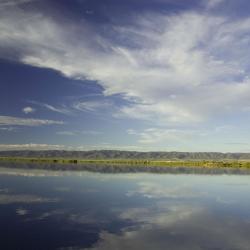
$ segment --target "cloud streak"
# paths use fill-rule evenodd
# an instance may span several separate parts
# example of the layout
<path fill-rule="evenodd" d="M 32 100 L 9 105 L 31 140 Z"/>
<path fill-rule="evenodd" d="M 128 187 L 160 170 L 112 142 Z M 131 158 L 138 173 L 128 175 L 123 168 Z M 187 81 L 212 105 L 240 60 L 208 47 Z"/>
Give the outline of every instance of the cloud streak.
<path fill-rule="evenodd" d="M 68 107 L 67 108 L 64 104 L 64 106 L 58 107 L 45 103 L 34 101 L 28 101 L 31 103 L 39 106 L 53 112 L 60 113 L 65 115 L 69 115 L 73 114 L 73 110 Z"/>
<path fill-rule="evenodd" d="M 59 150 L 74 149 L 69 147 L 68 147 L 64 145 L 60 145 L 46 144 L 41 144 L 30 143 L 26 144 L 0 144 L 0 151 L 9 150 Z"/>
<path fill-rule="evenodd" d="M 48 120 L 36 119 L 32 119 L 22 118 L 10 116 L 0 116 L 0 126 L 9 126 L 7 125 L 14 126 L 36 126 L 53 125 L 61 125 L 65 123 L 62 121 Z"/>
<path fill-rule="evenodd" d="M 72 131 L 57 131 L 56 133 L 57 135 L 66 136 L 82 136 L 80 135 L 84 136 L 83 135 L 93 136 L 97 136 L 101 134 L 102 134 L 102 132 L 94 130 L 88 130 L 78 131 L 74 130 Z"/>

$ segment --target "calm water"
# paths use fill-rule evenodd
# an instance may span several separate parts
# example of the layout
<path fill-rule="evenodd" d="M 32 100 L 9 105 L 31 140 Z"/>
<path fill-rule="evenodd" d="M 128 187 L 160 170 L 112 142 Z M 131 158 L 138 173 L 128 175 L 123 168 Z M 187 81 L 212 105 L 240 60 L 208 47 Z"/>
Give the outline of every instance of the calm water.
<path fill-rule="evenodd" d="M 0 249 L 36 250 L 41 249 L 47 250 L 52 249 L 123 250 L 127 249 L 132 250 L 146 249 L 155 250 L 161 249 L 178 250 L 196 250 L 200 249 L 213 250 L 231 250 L 250 249 L 250 175 L 212 175 L 133 173 L 129 174 L 102 174 L 98 173 L 32 170 L 24 170 L 1 168 L 0 176 Z"/>

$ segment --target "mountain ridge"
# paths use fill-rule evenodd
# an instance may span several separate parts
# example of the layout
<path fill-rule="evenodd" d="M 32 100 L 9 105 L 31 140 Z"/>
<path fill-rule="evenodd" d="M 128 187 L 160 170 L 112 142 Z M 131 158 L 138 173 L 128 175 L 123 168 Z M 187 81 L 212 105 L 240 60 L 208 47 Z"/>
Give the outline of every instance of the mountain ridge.
<path fill-rule="evenodd" d="M 189 152 L 167 151 L 155 151 L 147 152 L 133 151 L 111 150 L 101 150 L 79 151 L 53 150 L 43 150 L 39 151 L 33 150 L 16 150 L 14 151 L 0 151 L 0 157 L 30 157 L 53 158 L 57 157 L 63 158 L 102 159 L 144 159 L 167 160 L 228 160 L 250 160 L 250 153 L 232 153 L 210 152 Z"/>

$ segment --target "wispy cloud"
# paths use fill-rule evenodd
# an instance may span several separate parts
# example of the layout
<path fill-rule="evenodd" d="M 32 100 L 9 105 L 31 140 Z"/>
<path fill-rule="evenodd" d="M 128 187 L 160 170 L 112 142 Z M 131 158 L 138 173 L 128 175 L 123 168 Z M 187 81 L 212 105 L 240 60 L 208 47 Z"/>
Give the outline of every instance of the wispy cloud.
<path fill-rule="evenodd" d="M 24 4 L 35 1 L 33 0 L 1 0 L 0 5 L 0 9 L 6 8 L 7 7 L 11 7 Z"/>
<path fill-rule="evenodd" d="M 250 143 L 246 142 L 227 142 L 224 144 L 231 145 L 235 145 L 248 146 L 250 145 Z"/>
<path fill-rule="evenodd" d="M 109 96 L 117 93 L 130 104 L 124 105 L 114 116 L 146 120 L 163 125 L 169 123 L 197 123 L 213 119 L 220 115 L 234 115 L 250 104 L 249 94 L 250 89 L 249 72 L 249 62 L 247 52 L 249 48 L 250 18 L 234 19 L 219 15 L 215 16 L 204 8 L 204 12 L 186 11 L 170 15 L 166 15 L 154 13 L 139 15 L 131 21 L 132 25 L 113 25 L 107 28 L 112 34 L 101 34 L 86 22 L 66 24 L 62 26 L 56 19 L 36 12 L 11 9 L 1 13 L 0 21 L 1 45 L 6 51 L 15 49 L 21 62 L 31 65 L 54 69 L 71 78 L 93 80 L 98 82 L 104 89 L 104 95 Z M 108 104 L 92 102 L 83 102 L 75 104 L 76 109 L 84 111 L 94 111 Z M 212 0 L 208 4 L 214 7 L 224 2 Z M 126 44 L 121 42 L 126 36 Z M 52 110 L 56 109 L 46 106 Z"/>
<path fill-rule="evenodd" d="M 96 136 L 102 134 L 102 132 L 94 130 L 86 130 L 80 131 L 74 130 L 72 131 L 57 131 L 56 133 L 57 135 L 68 136 L 74 136 L 87 135 Z"/>
<path fill-rule="evenodd" d="M 73 114 L 73 110 L 65 105 L 63 105 L 59 107 L 54 106 L 49 104 L 35 101 L 28 101 L 31 103 L 39 106 L 45 108 L 50 111 L 59 113 L 67 115 L 69 115 Z"/>
<path fill-rule="evenodd" d="M 57 135 L 68 136 L 76 136 L 78 133 L 75 131 L 57 131 L 56 133 Z"/>
<path fill-rule="evenodd" d="M 174 142 L 177 142 L 186 141 L 194 136 L 195 132 L 194 130 L 180 129 L 173 129 L 153 128 L 149 128 L 139 132 L 132 129 L 126 130 L 129 135 L 137 136 L 138 138 L 138 142 L 142 144 L 157 144 L 165 142 L 166 143 L 170 144 Z M 196 133 L 197 135 L 197 130 Z"/>
<path fill-rule="evenodd" d="M 51 111 L 64 114 L 71 114 L 71 111 L 64 107 L 62 108 L 63 107 L 59 108 L 48 104 L 43 104 L 44 107 Z"/>
<path fill-rule="evenodd" d="M 83 111 L 92 112 L 98 111 L 110 108 L 113 105 L 112 102 L 105 100 L 96 100 L 92 101 L 81 101 L 75 102 L 72 107 L 79 111 Z"/>
<path fill-rule="evenodd" d="M 15 127 L 1 127 L 0 125 L 0 131 L 7 131 L 12 132 L 10 131 L 15 131 L 18 129 Z"/>
<path fill-rule="evenodd" d="M 224 2 L 226 0 L 208 0 L 204 1 L 205 6 L 209 9 L 215 8 L 216 7 Z"/>
<path fill-rule="evenodd" d="M 81 134 L 86 135 L 90 135 L 94 136 L 98 135 L 103 134 L 101 131 L 93 130 L 84 130 L 80 132 Z"/>
<path fill-rule="evenodd" d="M 34 113 L 36 110 L 33 108 L 29 106 L 25 107 L 21 110 L 26 114 Z"/>
<path fill-rule="evenodd" d="M 114 105 L 112 101 L 110 100 L 105 100 L 107 99 L 103 98 L 103 95 L 98 94 L 98 95 L 94 94 L 96 95 L 88 95 L 84 97 L 90 98 L 94 98 L 94 100 L 74 100 L 67 104 L 62 104 L 57 106 L 46 103 L 35 101 L 30 101 L 28 102 L 38 106 L 39 106 L 53 112 L 60 113 L 66 115 L 75 115 L 80 112 L 85 112 L 96 113 L 100 111 L 105 111 L 111 109 Z"/>
<path fill-rule="evenodd" d="M 49 120 L 35 119 L 31 119 L 23 118 L 8 116 L 0 116 L 0 126 L 4 126 L 8 125 L 13 126 L 35 126 L 52 125 L 61 125 L 65 123 L 62 121 Z"/>

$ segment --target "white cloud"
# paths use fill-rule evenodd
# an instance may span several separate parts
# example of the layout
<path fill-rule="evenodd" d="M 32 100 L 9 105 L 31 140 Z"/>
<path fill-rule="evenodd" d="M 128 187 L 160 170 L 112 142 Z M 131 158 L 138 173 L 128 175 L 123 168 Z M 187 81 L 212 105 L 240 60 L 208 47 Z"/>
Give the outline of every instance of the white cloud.
<path fill-rule="evenodd" d="M 27 106 L 28 107 L 24 107 L 22 110 L 25 114 L 34 113 L 36 110 L 34 108 Z"/>
<path fill-rule="evenodd" d="M 174 142 L 179 142 L 186 141 L 190 139 L 196 134 L 196 137 L 199 131 L 189 130 L 185 129 L 173 129 L 153 128 L 149 128 L 142 131 L 143 132 L 138 132 L 134 130 L 129 130 L 126 132 L 130 135 L 136 135 L 138 138 L 138 142 L 142 144 L 158 144 L 163 142 L 164 143 L 170 144 Z"/>
<path fill-rule="evenodd" d="M 223 3 L 225 0 L 205 0 L 204 2 L 206 7 L 209 9 L 215 8 L 217 6 Z"/>
<path fill-rule="evenodd" d="M 61 113 L 62 114 L 69 115 L 73 114 L 73 110 L 68 107 L 67 107 L 64 105 L 60 107 L 56 107 L 52 105 L 45 103 L 43 103 L 35 101 L 30 101 L 30 103 L 34 104 L 47 109 L 53 112 Z"/>
<path fill-rule="evenodd" d="M 0 131 L 7 131 L 12 132 L 10 131 L 15 131 L 18 129 L 14 127 L 0 127 Z"/>
<path fill-rule="evenodd" d="M 8 125 L 15 126 L 35 126 L 52 125 L 61 125 L 65 123 L 62 121 L 47 120 L 37 119 L 31 119 L 23 118 L 8 116 L 0 116 L 0 126 L 4 126 Z"/>
<path fill-rule="evenodd" d="M 95 136 L 103 134 L 102 133 L 102 132 L 94 130 L 84 130 L 79 132 L 84 135 L 90 135 Z"/>
<path fill-rule="evenodd" d="M 33 0 L 1 0 L 0 5 L 0 9 L 7 8 L 5 7 L 10 7 L 20 5 L 31 2 L 35 1 Z"/>
<path fill-rule="evenodd" d="M 71 110 L 70 112 L 67 108 L 61 108 L 55 107 L 51 105 L 47 104 L 43 104 L 44 107 L 51 111 L 64 114 L 71 114 Z"/>
<path fill-rule="evenodd" d="M 119 94 L 130 104 L 121 108 L 114 116 L 148 120 L 163 125 L 169 123 L 196 123 L 215 118 L 219 115 L 233 115 L 250 106 L 249 60 L 247 52 L 249 49 L 250 19 L 233 20 L 226 17 L 213 16 L 205 12 L 182 12 L 178 14 L 166 15 L 152 13 L 134 18 L 132 26 L 122 26 L 116 25 L 104 28 L 113 32 L 112 40 L 108 38 L 109 32 L 106 37 L 100 34 L 86 22 L 66 24 L 62 25 L 56 19 L 37 13 L 13 9 L 1 13 L 0 22 L 0 47 L 6 51 L 13 49 L 18 52 L 20 61 L 27 64 L 54 69 L 71 78 L 84 79 L 97 81 L 103 87 L 105 95 Z M 94 111 L 108 104 L 98 103 L 94 102 L 83 102 L 75 104 L 76 109 L 86 111 Z M 218 4 L 218 1 L 210 1 L 210 5 Z M 118 41 L 124 41 L 126 37 L 126 45 Z M 5 57 L 9 55 L 1 53 Z"/>
<path fill-rule="evenodd" d="M 133 129 L 128 129 L 126 132 L 130 135 L 137 135 L 137 132 Z"/>
<path fill-rule="evenodd" d="M 30 143 L 26 144 L 0 144 L 0 151 L 11 150 L 60 150 L 73 149 L 73 148 L 65 146 L 66 145 L 59 145 L 45 144 L 41 144 Z"/>
<path fill-rule="evenodd" d="M 28 101 L 31 103 L 39 106 L 45 108 L 50 111 L 59 113 L 67 115 L 75 115 L 76 111 L 91 112 L 101 111 L 106 110 L 112 107 L 113 106 L 113 102 L 103 99 L 105 100 L 91 100 L 83 101 L 79 100 L 75 101 L 72 103 L 67 105 L 65 104 L 58 106 L 56 106 L 49 104 L 36 101 Z M 96 95 L 99 97 L 104 97 L 101 95 Z M 95 97 L 96 99 L 96 96 L 92 96 L 90 97 Z"/>
<path fill-rule="evenodd" d="M 155 149 L 155 146 L 153 149 L 151 146 L 151 148 L 143 146 L 143 147 L 136 145 L 124 145 L 120 144 L 104 143 L 101 142 L 96 145 L 87 145 L 81 146 L 74 148 L 77 150 L 118 150 L 135 151 L 151 151 Z"/>
<path fill-rule="evenodd" d="M 94 130 L 87 130 L 79 131 L 73 130 L 75 131 L 60 131 L 56 132 L 57 135 L 70 136 L 74 136 L 87 135 L 96 136 L 102 134 L 102 132 Z"/>
<path fill-rule="evenodd" d="M 84 111 L 93 112 L 106 109 L 111 107 L 112 106 L 112 102 L 105 100 L 100 101 L 94 100 L 96 101 L 81 101 L 75 102 L 72 107 L 79 111 Z"/>
<path fill-rule="evenodd" d="M 59 135 L 66 136 L 64 135 L 69 136 L 76 136 L 77 134 L 77 132 L 75 131 L 57 131 L 56 134 Z"/>

